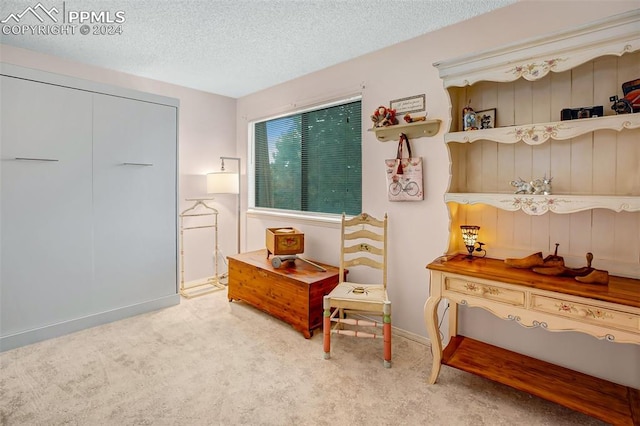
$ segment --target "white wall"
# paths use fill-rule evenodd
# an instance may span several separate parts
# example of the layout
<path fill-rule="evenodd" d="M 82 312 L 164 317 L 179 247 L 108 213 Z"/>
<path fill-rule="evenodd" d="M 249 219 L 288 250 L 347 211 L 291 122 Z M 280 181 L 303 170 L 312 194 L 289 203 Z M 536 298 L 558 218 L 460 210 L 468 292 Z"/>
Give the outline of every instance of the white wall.
<path fill-rule="evenodd" d="M 393 303 L 393 325 L 424 339 L 426 335 L 423 314 L 423 306 L 429 291 L 428 263 L 445 252 L 448 240 L 448 214 L 443 198 L 449 180 L 449 159 L 442 136 L 449 124 L 449 102 L 433 63 L 439 61 L 568 28 L 639 7 L 636 1 L 581 2 L 567 1 L 523 1 L 513 5 L 453 26 L 443 29 L 239 99 L 237 107 L 238 154 L 247 159 L 247 123 L 253 120 L 361 92 L 365 118 L 379 105 L 387 105 L 390 100 L 425 93 L 429 117 L 444 120 L 439 134 L 430 138 L 420 138 L 412 141 L 414 155 L 423 156 L 425 164 L 425 201 L 412 203 L 390 203 L 386 198 L 383 159 L 394 157 L 396 147 L 393 142 L 380 143 L 367 129 L 371 124 L 363 118 L 363 210 L 377 216 L 389 213 L 390 252 L 389 267 L 390 297 Z M 516 327 L 479 310 L 462 309 L 460 327 L 461 333 L 614 381 L 640 387 L 640 346 L 603 343 L 591 337 L 572 333 L 541 333 Z M 338 262 L 339 226 L 331 224 L 249 214 L 243 217 L 243 250 L 263 249 L 265 228 L 285 225 L 293 226 L 305 232 L 305 257 L 334 264 Z M 384 38 L 384 28 L 379 32 Z"/>
<path fill-rule="evenodd" d="M 236 99 L 195 90 L 140 77 L 70 61 L 60 58 L 6 45 L 0 45 L 0 57 L 3 62 L 21 66 L 136 90 L 176 98 L 180 100 L 179 119 L 179 183 L 178 210 L 182 211 L 191 205 L 185 198 L 207 197 L 205 179 L 205 173 L 220 169 L 220 156 L 235 156 Z M 213 271 L 212 263 L 213 237 L 206 231 L 193 230 L 191 234 L 185 236 L 185 280 L 189 281 L 211 275 Z M 219 217 L 220 245 L 224 253 L 234 253 L 236 248 L 235 217 L 235 197 L 221 196 L 210 204 L 220 211 Z"/>

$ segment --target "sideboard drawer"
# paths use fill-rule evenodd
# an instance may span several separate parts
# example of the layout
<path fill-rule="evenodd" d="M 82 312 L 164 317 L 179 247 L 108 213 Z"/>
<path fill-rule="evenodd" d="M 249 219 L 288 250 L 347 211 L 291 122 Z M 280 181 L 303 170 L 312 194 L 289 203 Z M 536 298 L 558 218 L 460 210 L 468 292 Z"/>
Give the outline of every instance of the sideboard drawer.
<path fill-rule="evenodd" d="M 446 277 L 445 282 L 445 289 L 453 292 L 482 298 L 500 302 L 515 306 L 524 306 L 525 302 L 525 292 L 487 284 L 484 284 L 468 280 L 450 277 Z"/>
<path fill-rule="evenodd" d="M 618 311 L 584 303 L 578 303 L 535 294 L 532 294 L 532 309 L 538 311 L 552 314 L 564 317 L 579 319 L 583 322 L 587 322 L 605 327 L 613 327 L 619 329 L 628 330 L 633 332 L 640 333 L 640 315 L 632 313 Z"/>

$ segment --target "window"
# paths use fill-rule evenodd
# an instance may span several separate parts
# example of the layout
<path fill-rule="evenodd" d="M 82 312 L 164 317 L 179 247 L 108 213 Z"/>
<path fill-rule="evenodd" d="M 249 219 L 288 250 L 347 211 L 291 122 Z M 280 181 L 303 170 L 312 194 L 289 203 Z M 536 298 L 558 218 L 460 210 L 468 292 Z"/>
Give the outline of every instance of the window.
<path fill-rule="evenodd" d="M 360 213 L 362 204 L 361 183 L 362 176 L 361 157 L 361 101 L 357 100 L 254 123 L 254 161 L 255 207 L 295 211 L 355 215 Z"/>

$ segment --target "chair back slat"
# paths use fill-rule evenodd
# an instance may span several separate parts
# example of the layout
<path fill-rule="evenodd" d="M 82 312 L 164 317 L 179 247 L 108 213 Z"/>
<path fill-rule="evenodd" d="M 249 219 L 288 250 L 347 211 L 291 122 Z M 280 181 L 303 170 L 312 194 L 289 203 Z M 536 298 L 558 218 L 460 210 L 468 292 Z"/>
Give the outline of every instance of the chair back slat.
<path fill-rule="evenodd" d="M 384 235 L 382 234 L 376 233 L 370 230 L 364 229 L 365 230 L 360 230 L 344 234 L 345 240 L 352 240 L 361 238 L 364 239 L 368 239 L 376 241 L 384 241 Z"/>
<path fill-rule="evenodd" d="M 345 269 L 357 267 L 366 267 L 381 271 L 381 277 L 375 281 L 382 283 L 386 291 L 387 279 L 387 215 L 385 214 L 384 219 L 380 220 L 366 213 L 362 213 L 350 219 L 346 219 L 346 215 L 342 214 L 340 265 L 340 282 L 344 282 L 344 273 Z"/>
<path fill-rule="evenodd" d="M 385 227 L 385 220 L 379 220 L 374 217 L 369 215 L 366 213 L 362 213 L 350 219 L 343 220 L 344 226 L 348 227 L 361 224 L 369 224 L 381 228 Z M 386 213 L 385 218 L 386 220 Z"/>
<path fill-rule="evenodd" d="M 361 243 L 354 245 L 344 247 L 344 254 L 365 253 L 370 253 L 376 256 L 383 256 L 384 252 L 383 248 L 365 242 L 361 242 Z"/>
<path fill-rule="evenodd" d="M 366 266 L 378 269 L 383 269 L 384 267 L 383 262 L 379 262 L 375 261 L 370 258 L 366 257 L 358 257 L 353 259 L 345 260 L 343 263 L 345 268 L 356 266 Z"/>

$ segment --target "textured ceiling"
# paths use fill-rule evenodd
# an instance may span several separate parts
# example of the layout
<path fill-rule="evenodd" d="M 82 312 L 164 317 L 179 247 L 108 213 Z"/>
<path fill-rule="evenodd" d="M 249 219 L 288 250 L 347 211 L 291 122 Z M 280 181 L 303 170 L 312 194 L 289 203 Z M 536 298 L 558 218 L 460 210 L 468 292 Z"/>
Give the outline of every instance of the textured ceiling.
<path fill-rule="evenodd" d="M 438 29 L 516 2 L 512 0 L 227 0 L 208 1 L 188 0 L 65 0 L 39 0 L 24 1 L 2 0 L 0 7 L 0 21 L 4 20 L 1 43 L 50 54 L 84 63 L 236 98 Z M 75 34 L 33 34 L 26 26 L 39 24 L 50 32 L 52 27 L 68 25 L 73 12 L 106 12 L 101 16 L 113 20 L 123 16 L 125 20 L 121 25 L 122 34 L 95 35 L 92 23 L 90 34 L 80 34 L 81 23 L 75 22 Z M 13 31 L 25 32 L 21 34 L 4 34 Z"/>

